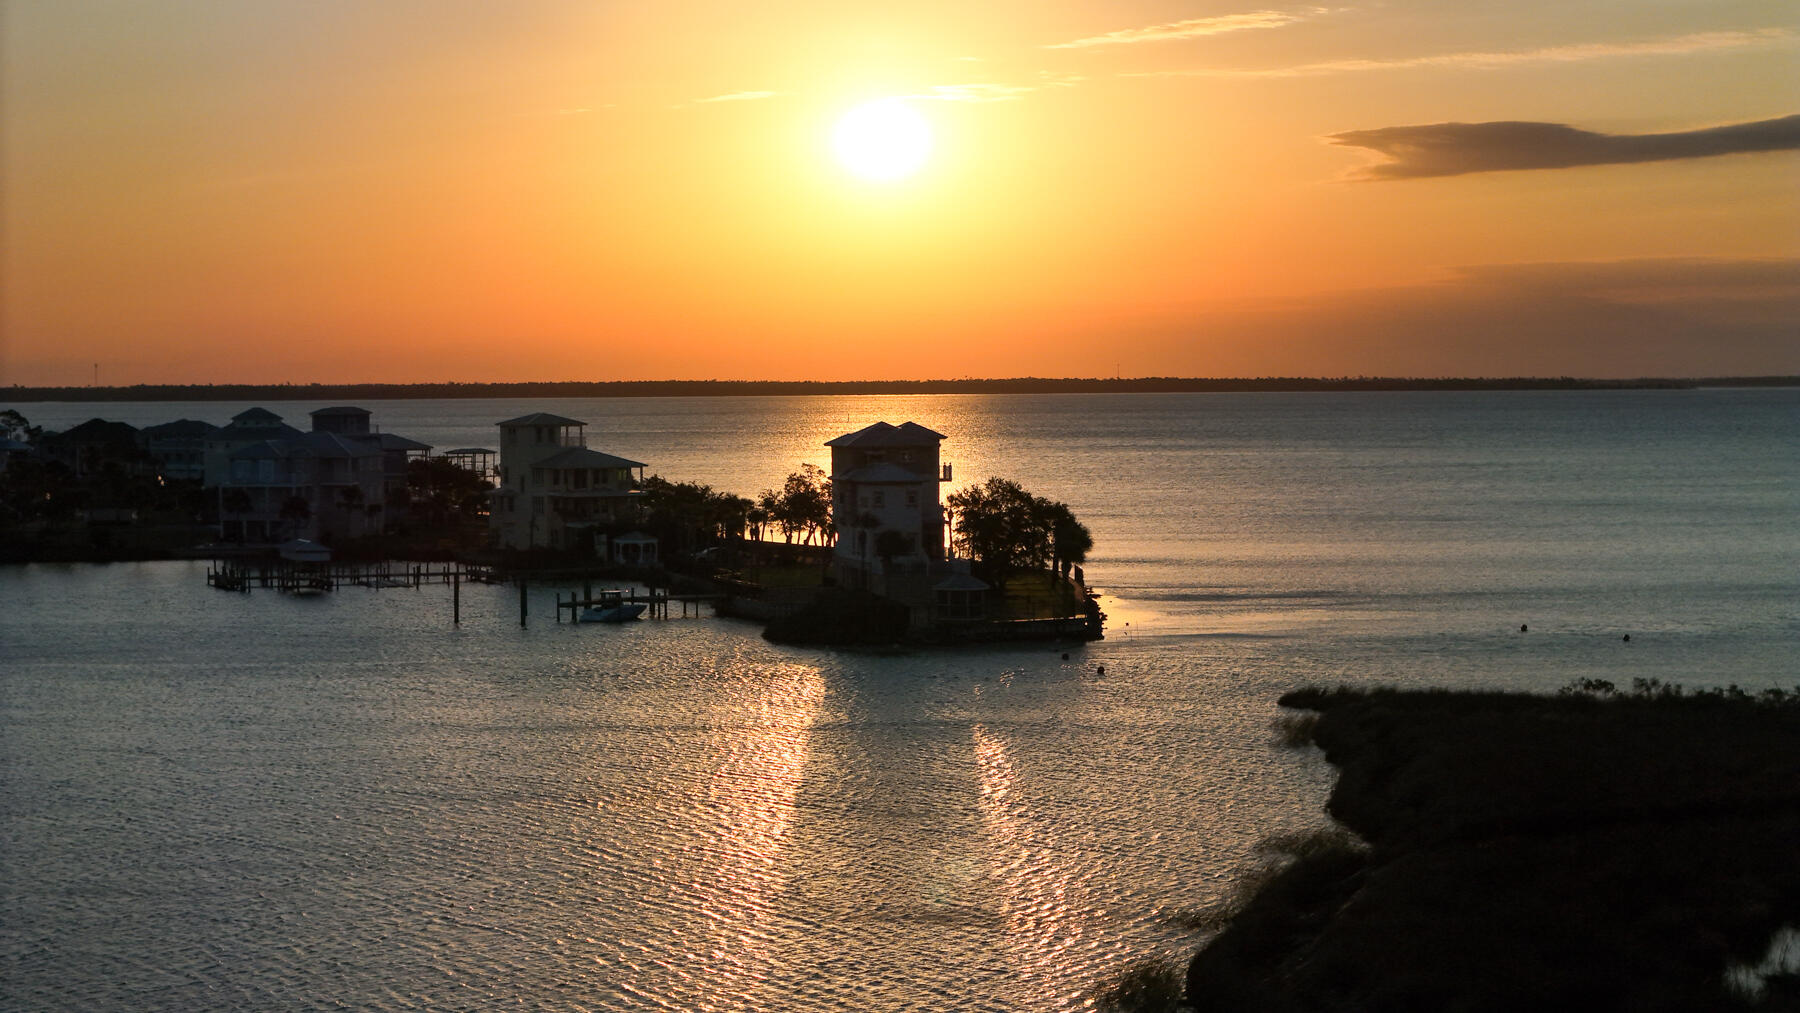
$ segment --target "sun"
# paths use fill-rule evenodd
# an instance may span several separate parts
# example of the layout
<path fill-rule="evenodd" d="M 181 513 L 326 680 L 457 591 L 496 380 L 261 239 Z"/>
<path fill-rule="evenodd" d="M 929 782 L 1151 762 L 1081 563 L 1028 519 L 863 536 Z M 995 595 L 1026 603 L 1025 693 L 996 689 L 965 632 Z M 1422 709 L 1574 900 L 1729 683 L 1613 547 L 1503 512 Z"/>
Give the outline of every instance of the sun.
<path fill-rule="evenodd" d="M 857 105 L 838 120 L 832 132 L 832 148 L 840 163 L 855 176 L 871 182 L 893 182 L 909 177 L 923 167 L 932 152 L 933 138 L 931 127 L 925 117 L 897 98 L 884 98 Z"/>

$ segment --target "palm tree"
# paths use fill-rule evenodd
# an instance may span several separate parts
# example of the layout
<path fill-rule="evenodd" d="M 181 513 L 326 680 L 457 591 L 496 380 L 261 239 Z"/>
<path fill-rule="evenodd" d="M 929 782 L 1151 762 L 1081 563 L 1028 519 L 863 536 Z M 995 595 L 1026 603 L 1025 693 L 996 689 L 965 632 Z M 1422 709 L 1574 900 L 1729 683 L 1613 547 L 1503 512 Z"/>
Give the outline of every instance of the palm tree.
<path fill-rule="evenodd" d="M 220 500 L 220 508 L 223 513 L 238 515 L 238 541 L 244 540 L 243 522 L 242 515 L 250 511 L 252 505 L 249 493 L 243 488 L 231 488 L 223 491 Z M 221 536 L 225 535 L 221 524 Z"/>
<path fill-rule="evenodd" d="M 884 572 L 892 572 L 893 558 L 908 554 L 912 547 L 906 535 L 894 529 L 886 529 L 878 532 L 874 540 L 874 550 L 876 555 L 883 563 Z"/>
<path fill-rule="evenodd" d="M 358 533 L 355 529 L 360 526 L 357 522 L 362 512 L 365 496 L 361 487 L 356 485 L 342 487 L 339 491 L 338 502 L 343 511 L 352 518 L 351 530 L 351 537 L 357 537 Z"/>
<path fill-rule="evenodd" d="M 309 503 L 302 495 L 291 495 L 283 502 L 279 515 L 281 521 L 292 525 L 295 538 L 299 533 L 312 516 L 312 511 Z"/>

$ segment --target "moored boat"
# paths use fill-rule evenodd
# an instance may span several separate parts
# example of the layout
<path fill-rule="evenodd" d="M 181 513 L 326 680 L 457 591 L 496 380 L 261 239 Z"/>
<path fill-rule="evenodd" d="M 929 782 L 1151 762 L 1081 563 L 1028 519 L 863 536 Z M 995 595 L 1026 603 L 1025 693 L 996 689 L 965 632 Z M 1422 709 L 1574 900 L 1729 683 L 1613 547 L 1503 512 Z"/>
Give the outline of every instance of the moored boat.
<path fill-rule="evenodd" d="M 629 591 L 625 589 L 609 589 L 598 592 L 593 603 L 582 610 L 577 617 L 577 622 L 621 623 L 638 619 L 646 609 L 646 604 L 627 601 Z"/>

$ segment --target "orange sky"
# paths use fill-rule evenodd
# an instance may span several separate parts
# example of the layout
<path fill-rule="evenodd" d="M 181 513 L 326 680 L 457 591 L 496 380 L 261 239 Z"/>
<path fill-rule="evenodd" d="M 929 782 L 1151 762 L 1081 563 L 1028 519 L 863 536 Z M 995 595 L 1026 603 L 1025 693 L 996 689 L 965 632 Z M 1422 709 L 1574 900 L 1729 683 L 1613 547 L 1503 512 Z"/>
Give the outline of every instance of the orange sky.
<path fill-rule="evenodd" d="M 1161 2 L 688 3 L 61 1 L 4 5 L 4 233 L 0 235 L 0 385 L 106 383 L 1160 375 L 1703 375 L 1800 372 L 1800 16 L 1788 1 L 1420 2 L 1297 7 Z M 902 95 L 933 124 L 937 147 L 919 175 L 886 184 L 857 181 L 831 159 L 833 121 L 860 100 Z"/>

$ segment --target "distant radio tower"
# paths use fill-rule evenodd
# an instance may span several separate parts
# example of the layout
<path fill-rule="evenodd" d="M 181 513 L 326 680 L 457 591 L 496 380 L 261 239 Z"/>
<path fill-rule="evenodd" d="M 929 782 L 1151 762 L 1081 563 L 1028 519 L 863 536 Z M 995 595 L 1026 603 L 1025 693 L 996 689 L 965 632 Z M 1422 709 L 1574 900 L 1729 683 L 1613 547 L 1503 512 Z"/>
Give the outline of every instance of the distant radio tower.
<path fill-rule="evenodd" d="M 99 385 L 98 381 L 99 377 L 99 363 L 95 362 L 93 369 L 93 386 L 97 387 Z"/>

